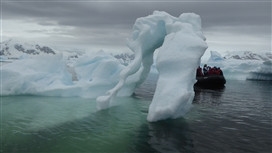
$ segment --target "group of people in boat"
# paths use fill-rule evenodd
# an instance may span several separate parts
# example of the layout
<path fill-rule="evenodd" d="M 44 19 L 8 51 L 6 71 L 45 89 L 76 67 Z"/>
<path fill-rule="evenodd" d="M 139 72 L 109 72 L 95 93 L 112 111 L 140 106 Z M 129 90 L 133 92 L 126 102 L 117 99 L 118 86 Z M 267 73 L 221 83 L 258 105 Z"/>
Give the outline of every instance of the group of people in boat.
<path fill-rule="evenodd" d="M 214 75 L 222 75 L 223 77 L 223 73 L 221 69 L 219 68 L 221 67 L 215 67 L 217 66 L 211 67 L 206 65 L 208 64 L 204 64 L 203 70 L 200 66 L 197 68 L 197 71 L 196 76 L 199 77 Z"/>

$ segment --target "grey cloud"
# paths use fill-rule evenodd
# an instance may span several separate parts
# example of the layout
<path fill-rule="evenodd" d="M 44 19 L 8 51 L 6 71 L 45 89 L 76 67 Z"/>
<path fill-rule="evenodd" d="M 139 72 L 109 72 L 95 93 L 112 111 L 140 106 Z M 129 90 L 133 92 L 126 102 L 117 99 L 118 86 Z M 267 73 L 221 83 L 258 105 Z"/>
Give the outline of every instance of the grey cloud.
<path fill-rule="evenodd" d="M 155 10 L 165 11 L 172 15 L 177 16 L 185 12 L 194 12 L 200 15 L 202 19 L 203 29 L 205 33 L 211 33 L 223 31 L 235 34 L 241 34 L 250 33 L 257 36 L 270 35 L 271 40 L 271 2 L 258 2 L 251 0 L 240 2 L 239 1 L 229 2 L 226 0 L 208 0 L 210 1 L 201 0 L 186 2 L 179 2 L 160 0 L 156 2 L 136 1 L 127 1 L 109 2 L 111 1 L 97 2 L 93 1 L 89 2 L 83 1 L 65 0 L 65 2 L 53 0 L 37 0 L 35 1 L 21 2 L 15 1 L 11 2 L 7 1 L 2 1 L 2 16 L 4 20 L 23 20 L 29 22 L 34 22 L 44 26 L 69 26 L 74 28 L 62 32 L 83 40 L 84 42 L 90 41 L 94 43 L 109 44 L 120 44 L 124 43 L 125 39 L 129 34 L 134 23 L 137 18 L 151 14 Z M 49 33 L 53 35 L 55 33 Z"/>
<path fill-rule="evenodd" d="M 175 16 L 177 16 L 184 12 L 194 12 L 202 16 L 203 26 L 226 25 L 256 24 L 261 25 L 271 23 L 271 6 L 266 3 L 255 3 L 235 2 L 231 3 L 215 2 L 172 2 L 116 2 L 112 3 L 82 2 L 69 2 L 31 2 L 27 3 L 11 2 L 3 3 L 3 18 L 35 18 L 42 24 L 44 20 L 54 20 L 63 25 L 86 27 L 100 25 L 98 26 L 119 25 L 132 25 L 136 18 L 150 14 L 155 10 L 160 10 L 165 11 Z"/>

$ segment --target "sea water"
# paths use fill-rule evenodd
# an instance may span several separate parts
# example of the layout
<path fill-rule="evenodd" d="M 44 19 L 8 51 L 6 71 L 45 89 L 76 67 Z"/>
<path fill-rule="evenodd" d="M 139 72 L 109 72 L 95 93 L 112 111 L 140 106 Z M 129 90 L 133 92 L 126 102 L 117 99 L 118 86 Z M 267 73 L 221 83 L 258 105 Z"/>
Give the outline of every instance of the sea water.
<path fill-rule="evenodd" d="M 259 81 L 240 81 L 228 80 L 224 89 L 217 90 L 201 89 L 196 90 L 193 106 L 190 111 L 185 117 L 173 120 L 166 120 L 153 123 L 149 123 L 146 119 L 149 107 L 156 85 L 156 77 L 148 77 L 148 80 L 136 90 L 134 95 L 130 97 L 116 98 L 117 104 L 109 109 L 101 111 L 96 111 L 96 106 L 95 99 L 86 99 L 75 97 L 71 98 L 55 97 L 44 97 L 27 95 L 23 96 L 15 96 L 1 97 L 1 153 L 15 153 L 25 152 L 29 153 L 52 152 L 79 153 L 84 152 L 103 153 L 108 152 L 112 153 L 153 152 L 172 153 L 176 152 L 203 153 L 225 153 L 229 152 L 250 153 L 272 153 L 272 83 Z"/>

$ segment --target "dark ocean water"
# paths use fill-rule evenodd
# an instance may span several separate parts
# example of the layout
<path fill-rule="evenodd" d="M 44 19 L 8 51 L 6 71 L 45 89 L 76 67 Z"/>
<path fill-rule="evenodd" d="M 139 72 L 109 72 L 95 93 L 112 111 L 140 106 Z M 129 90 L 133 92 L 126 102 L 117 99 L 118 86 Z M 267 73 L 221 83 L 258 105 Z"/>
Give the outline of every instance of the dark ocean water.
<path fill-rule="evenodd" d="M 130 97 L 118 98 L 119 105 L 103 111 L 96 112 L 94 99 L 49 97 L 27 96 L 17 96 L 1 97 L 1 153 L 18 153 L 22 152 L 33 153 L 69 153 L 67 152 L 76 153 L 86 152 L 101 153 L 132 153 L 136 152 L 143 153 L 150 153 L 154 152 L 171 153 L 179 152 L 184 153 L 272 153 L 272 83 L 260 81 L 241 81 L 227 80 L 226 88 L 219 90 L 197 89 L 192 109 L 185 117 L 173 120 L 168 120 L 152 123 L 146 121 L 148 109 L 150 103 L 155 89 L 155 81 L 154 77 L 150 77 L 141 87 L 136 90 L 134 95 Z"/>

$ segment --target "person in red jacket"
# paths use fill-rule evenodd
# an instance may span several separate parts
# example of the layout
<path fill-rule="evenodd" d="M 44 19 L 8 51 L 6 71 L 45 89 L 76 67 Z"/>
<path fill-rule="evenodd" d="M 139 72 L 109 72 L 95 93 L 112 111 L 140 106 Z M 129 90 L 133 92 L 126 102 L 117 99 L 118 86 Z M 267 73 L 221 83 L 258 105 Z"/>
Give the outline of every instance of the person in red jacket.
<path fill-rule="evenodd" d="M 196 76 L 199 77 L 204 76 L 202 72 L 202 68 L 199 66 L 197 69 L 197 71 Z"/>

